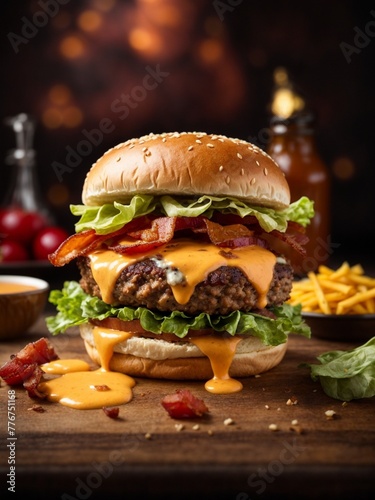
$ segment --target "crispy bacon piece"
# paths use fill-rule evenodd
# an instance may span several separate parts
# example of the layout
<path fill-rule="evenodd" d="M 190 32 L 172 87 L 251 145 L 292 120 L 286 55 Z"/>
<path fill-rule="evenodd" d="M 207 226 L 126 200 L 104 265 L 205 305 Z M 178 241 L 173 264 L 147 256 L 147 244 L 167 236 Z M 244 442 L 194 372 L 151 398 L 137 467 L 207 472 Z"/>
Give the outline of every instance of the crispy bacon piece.
<path fill-rule="evenodd" d="M 0 375 L 8 385 L 16 385 L 21 384 L 26 380 L 32 376 L 36 368 L 41 364 L 57 359 L 59 359 L 51 343 L 46 338 L 42 338 L 37 341 L 28 344 L 22 349 L 0 368 Z"/>
<path fill-rule="evenodd" d="M 110 418 L 114 419 L 118 418 L 119 414 L 119 408 L 117 407 L 111 407 L 113 408 L 106 407 L 102 407 L 104 414 Z"/>
<path fill-rule="evenodd" d="M 105 235 L 97 235 L 94 229 L 80 232 L 70 236 L 60 245 L 56 251 L 48 256 L 49 259 L 52 264 L 57 267 L 63 266 L 79 256 L 87 255 L 91 251 L 99 247 L 102 243 L 139 228 L 143 227 L 149 223 L 149 218 L 146 216 L 142 216 L 132 221 L 119 230 Z"/>
<path fill-rule="evenodd" d="M 195 396 L 187 389 L 180 389 L 182 390 L 177 390 L 175 394 L 165 396 L 161 402 L 163 408 L 167 411 L 171 418 L 178 419 L 186 419 L 198 417 L 202 417 L 204 414 L 210 412 L 203 400 L 200 399 Z"/>
<path fill-rule="evenodd" d="M 38 390 L 38 386 L 42 378 L 44 371 L 37 365 L 31 376 L 25 380 L 24 379 L 23 386 L 27 391 L 30 398 L 38 398 L 42 399 L 46 397 L 46 394 L 44 394 Z"/>
<path fill-rule="evenodd" d="M 304 234 L 300 233 L 282 233 L 274 229 L 270 234 L 270 235 L 275 237 L 292 247 L 296 251 L 302 255 L 306 255 L 306 250 L 303 245 L 305 245 L 310 239 Z"/>
<path fill-rule="evenodd" d="M 235 224 L 224 226 L 206 219 L 205 223 L 210 241 L 217 246 L 231 248 L 236 248 L 245 246 L 256 245 L 266 247 L 266 242 L 254 234 L 254 232 L 242 224 Z"/>
<path fill-rule="evenodd" d="M 121 244 L 113 246 L 108 246 L 109 249 L 121 254 L 125 253 L 130 254 L 141 252 L 146 252 L 169 242 L 173 238 L 176 224 L 176 217 L 161 217 L 153 220 L 150 228 L 139 231 L 132 231 L 127 234 L 136 240 L 134 243 L 130 243 L 126 245 Z"/>

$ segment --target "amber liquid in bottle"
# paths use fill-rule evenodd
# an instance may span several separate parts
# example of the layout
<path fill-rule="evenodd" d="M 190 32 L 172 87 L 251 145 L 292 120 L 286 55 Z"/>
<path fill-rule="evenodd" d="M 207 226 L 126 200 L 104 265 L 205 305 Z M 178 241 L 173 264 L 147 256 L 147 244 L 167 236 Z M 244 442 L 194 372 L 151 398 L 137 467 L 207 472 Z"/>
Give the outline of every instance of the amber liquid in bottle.
<path fill-rule="evenodd" d="M 316 271 L 320 265 L 326 263 L 331 253 L 330 228 L 330 182 L 328 170 L 320 157 L 316 147 L 314 133 L 311 120 L 305 118 L 285 120 L 274 120 L 271 124 L 271 137 L 267 153 L 279 164 L 284 173 L 290 187 L 292 203 L 304 195 L 314 201 L 314 208 L 315 214 L 310 224 L 305 228 L 309 241 L 306 246 L 306 255 L 302 256 L 297 252 L 283 244 L 281 249 L 285 257 L 289 259 L 297 276 L 304 276 L 310 271 Z"/>

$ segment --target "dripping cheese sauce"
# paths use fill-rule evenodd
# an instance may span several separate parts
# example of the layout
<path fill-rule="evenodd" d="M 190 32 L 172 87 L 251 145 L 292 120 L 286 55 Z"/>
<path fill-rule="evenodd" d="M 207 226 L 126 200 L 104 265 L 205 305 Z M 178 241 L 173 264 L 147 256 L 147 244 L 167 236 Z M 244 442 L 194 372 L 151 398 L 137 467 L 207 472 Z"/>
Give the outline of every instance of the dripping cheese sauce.
<path fill-rule="evenodd" d="M 113 289 L 120 274 L 127 266 L 151 257 L 157 266 L 166 268 L 167 280 L 171 287 L 175 300 L 181 304 L 186 304 L 193 293 L 196 285 L 205 280 L 209 273 L 223 266 L 237 267 L 243 271 L 258 293 L 258 308 L 264 308 L 267 303 L 267 294 L 272 280 L 276 257 L 272 252 L 258 246 L 251 246 L 232 249 L 220 248 L 214 245 L 186 239 L 178 239 L 153 251 L 129 256 L 119 254 L 110 250 L 98 250 L 89 255 L 93 276 L 100 289 L 103 301 L 110 304 L 113 300 Z M 133 335 L 130 333 L 96 326 L 93 330 L 95 343 L 100 359 L 100 368 L 92 371 L 84 363 L 79 366 L 71 360 L 61 360 L 49 363 L 41 368 L 48 373 L 64 375 L 38 384 L 40 390 L 47 394 L 48 399 L 77 409 L 87 409 L 124 404 L 132 400 L 132 388 L 136 383 L 130 376 L 110 371 L 110 361 L 115 345 L 125 341 Z M 233 393 L 242 390 L 242 383 L 229 376 L 229 370 L 238 344 L 241 340 L 240 336 L 228 337 L 216 335 L 199 336 L 189 338 L 210 361 L 214 376 L 204 384 L 207 391 L 217 394 Z"/>

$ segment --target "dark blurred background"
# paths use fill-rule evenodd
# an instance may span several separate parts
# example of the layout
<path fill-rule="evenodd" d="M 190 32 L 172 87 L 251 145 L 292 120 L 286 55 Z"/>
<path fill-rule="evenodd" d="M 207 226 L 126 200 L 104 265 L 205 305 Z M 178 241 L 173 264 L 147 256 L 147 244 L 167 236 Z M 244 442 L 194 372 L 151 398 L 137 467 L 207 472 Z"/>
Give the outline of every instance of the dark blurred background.
<path fill-rule="evenodd" d="M 375 10 L 357 1 L 272 1 L 255 2 L 236 0 L 32 0 L 15 2 L 10 0 L 2 3 L 2 41 L 1 168 L 0 197 L 4 196 L 9 183 L 11 167 L 5 163 L 6 152 L 15 146 L 14 134 L 4 123 L 4 118 L 22 112 L 33 114 L 37 123 L 34 145 L 37 153 L 37 168 L 43 195 L 60 224 L 72 232 L 75 220 L 69 212 L 69 203 L 80 203 L 81 188 L 87 170 L 107 149 L 130 138 L 153 132 L 196 130 L 223 134 L 249 140 L 265 148 L 269 135 L 269 111 L 275 67 L 283 66 L 316 115 L 316 134 L 319 150 L 332 176 L 332 239 L 339 247 L 340 258 L 360 258 L 364 254 L 372 255 L 371 242 L 374 232 L 374 96 Z M 67 163 L 69 153 L 70 171 L 59 169 Z M 77 150 L 79 159 L 74 167 L 72 158 Z"/>

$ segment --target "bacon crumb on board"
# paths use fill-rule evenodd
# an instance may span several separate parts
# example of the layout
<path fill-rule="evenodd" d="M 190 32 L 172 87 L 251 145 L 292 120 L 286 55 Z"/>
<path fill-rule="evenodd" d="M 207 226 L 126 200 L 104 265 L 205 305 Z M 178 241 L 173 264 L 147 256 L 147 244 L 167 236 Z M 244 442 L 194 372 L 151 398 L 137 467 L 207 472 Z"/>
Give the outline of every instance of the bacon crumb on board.
<path fill-rule="evenodd" d="M 203 400 L 200 399 L 195 396 L 187 389 L 180 389 L 182 390 L 177 390 L 175 394 L 168 395 L 163 398 L 161 402 L 163 408 L 167 411 L 171 418 L 178 419 L 185 419 L 198 417 L 202 417 L 204 414 L 210 412 Z"/>
<path fill-rule="evenodd" d="M 102 409 L 106 416 L 107 416 L 110 418 L 114 419 L 118 418 L 119 414 L 119 408 L 117 407 L 110 407 L 112 408 L 107 407 L 103 407 Z"/>

